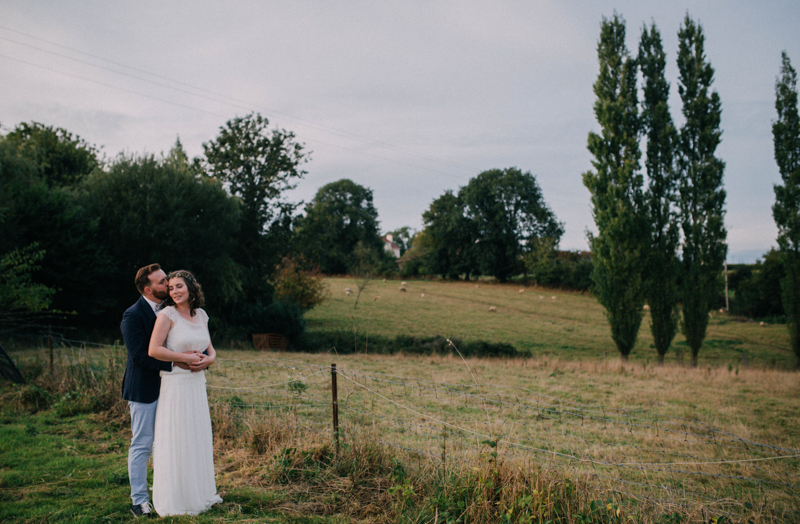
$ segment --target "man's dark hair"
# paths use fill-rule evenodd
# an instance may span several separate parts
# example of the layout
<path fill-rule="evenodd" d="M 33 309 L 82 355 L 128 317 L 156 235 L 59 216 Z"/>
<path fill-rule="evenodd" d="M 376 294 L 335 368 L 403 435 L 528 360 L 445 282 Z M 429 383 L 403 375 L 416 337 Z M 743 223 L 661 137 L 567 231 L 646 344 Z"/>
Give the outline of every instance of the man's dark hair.
<path fill-rule="evenodd" d="M 160 264 L 154 263 L 143 267 L 138 270 L 136 274 L 135 280 L 135 284 L 138 291 L 143 295 L 145 287 L 149 287 L 152 284 L 149 277 L 152 273 L 161 269 Z"/>

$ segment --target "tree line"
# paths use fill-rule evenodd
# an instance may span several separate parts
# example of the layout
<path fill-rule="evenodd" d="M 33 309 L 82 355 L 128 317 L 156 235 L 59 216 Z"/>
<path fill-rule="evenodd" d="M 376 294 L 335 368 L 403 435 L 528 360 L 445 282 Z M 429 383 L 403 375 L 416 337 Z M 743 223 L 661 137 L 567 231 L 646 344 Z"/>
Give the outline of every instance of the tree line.
<path fill-rule="evenodd" d="M 224 338 L 246 338 L 250 333 L 268 331 L 302 332 L 302 313 L 322 300 L 320 274 L 391 274 L 399 271 L 398 261 L 384 250 L 372 190 L 347 179 L 325 184 L 306 205 L 287 201 L 286 195 L 304 176 L 309 154 L 292 132 L 270 127 L 268 120 L 257 113 L 228 120 L 215 138 L 203 144 L 203 156 L 189 159 L 179 139 L 167 154 L 122 154 L 109 161 L 100 158 L 98 148 L 68 131 L 37 123 L 21 123 L 0 139 L 0 329 L 5 332 L 49 324 L 108 334 L 116 332 L 121 312 L 137 298 L 132 278 L 138 268 L 155 260 L 168 270 L 186 268 L 194 271 L 205 290 L 217 333 Z M 409 267 L 453 277 L 486 274 L 505 280 L 521 271 L 521 255 L 541 238 L 558 239 L 564 230 L 546 204 L 534 176 L 515 168 L 482 172 L 456 194 L 450 191 L 434 201 L 424 216 L 426 228 L 416 236 L 407 226 L 392 233 L 413 257 Z"/>
<path fill-rule="evenodd" d="M 705 336 L 709 310 L 719 304 L 726 251 L 724 162 L 715 155 L 721 139 L 721 101 L 713 88 L 714 70 L 705 58 L 703 29 L 687 15 L 679 29 L 678 86 L 684 123 L 678 128 L 671 118 L 665 54 L 656 24 L 642 28 L 636 57 L 625 46 L 625 20 L 616 15 L 602 21 L 598 48 L 599 74 L 594 86 L 599 133 L 589 133 L 588 147 L 595 160 L 582 180 L 590 192 L 597 233 L 589 237 L 591 253 L 558 251 L 564 228 L 546 202 L 535 176 L 515 167 L 483 171 L 461 188 L 447 190 L 424 211 L 421 232 L 405 227 L 390 232 L 402 255 L 399 261 L 385 251 L 372 190 L 345 178 L 325 185 L 306 204 L 287 201 L 287 192 L 302 180 L 311 155 L 292 132 L 273 127 L 258 113 L 231 119 L 203 147 L 203 155 L 190 159 L 178 140 L 167 154 L 123 154 L 111 160 L 100 158 L 98 148 L 68 131 L 36 123 L 22 123 L 0 138 L 0 330 L 20 329 L 47 321 L 105 333 L 116 332 L 120 314 L 137 296 L 131 280 L 137 268 L 156 260 L 168 269 L 186 268 L 195 272 L 206 290 L 217 334 L 231 339 L 280 328 L 292 333 L 302 331 L 302 313 L 324 298 L 319 275 L 433 275 L 454 280 L 490 276 L 502 282 L 522 276 L 540 284 L 592 290 L 606 310 L 613 338 L 624 359 L 635 345 L 647 302 L 657 354 L 662 361 L 680 327 L 687 339 L 694 363 Z M 785 53 L 776 87 L 775 156 L 784 184 L 777 186 L 773 214 L 779 229 L 779 250 L 768 256 L 762 269 L 748 276 L 746 267 L 739 270 L 740 303 L 759 311 L 777 311 L 755 279 L 779 283 L 789 331 L 799 362 L 800 268 L 800 120 L 797 115 L 796 74 Z"/>
<path fill-rule="evenodd" d="M 675 126 L 669 108 L 669 83 L 665 76 L 666 56 L 656 24 L 642 26 L 636 57 L 627 49 L 625 20 L 618 15 L 603 19 L 597 50 L 600 69 L 594 88 L 596 99 L 594 110 L 601 132 L 589 134 L 588 147 L 594 158 L 593 169 L 582 176 L 590 192 L 597 233 L 589 236 L 593 259 L 593 290 L 606 311 L 613 339 L 623 359 L 627 359 L 635 343 L 644 314 L 645 302 L 650 310 L 650 327 L 661 363 L 680 327 L 687 340 L 694 366 L 705 338 L 711 309 L 717 305 L 723 283 L 721 276 L 727 250 L 724 222 L 726 193 L 723 187 L 724 161 L 715 155 L 721 140 L 721 100 L 713 88 L 714 70 L 706 58 L 704 29 L 687 14 L 679 28 L 677 63 L 682 126 Z M 785 271 L 781 281 L 783 303 L 793 347 L 800 361 L 797 320 L 800 309 L 800 185 L 800 127 L 797 116 L 796 74 L 784 52 L 781 74 L 776 85 L 777 120 L 773 126 L 775 156 L 784 184 L 775 187 L 776 203 L 772 211 L 779 230 L 779 258 Z"/>

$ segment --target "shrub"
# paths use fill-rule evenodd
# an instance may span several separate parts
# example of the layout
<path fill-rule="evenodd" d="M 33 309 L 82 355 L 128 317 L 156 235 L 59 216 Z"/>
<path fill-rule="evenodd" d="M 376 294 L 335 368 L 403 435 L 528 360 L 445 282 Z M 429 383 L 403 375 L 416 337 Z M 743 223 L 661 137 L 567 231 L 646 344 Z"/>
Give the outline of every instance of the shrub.
<path fill-rule="evenodd" d="M 367 336 L 363 333 L 341 330 L 339 331 L 317 331 L 305 334 L 293 343 L 293 349 L 306 352 L 328 351 L 335 348 L 338 353 L 346 354 L 366 352 L 372 354 L 388 354 L 403 353 L 423 355 L 439 355 L 456 354 L 453 344 L 464 357 L 518 357 L 526 355 L 519 352 L 510 344 L 481 341 L 470 341 L 464 342 L 458 339 L 452 339 L 453 345 L 443 336 L 417 337 L 406 335 L 399 335 L 394 338 L 379 336 Z"/>
<path fill-rule="evenodd" d="M 321 303 L 327 296 L 327 287 L 323 281 L 324 276 L 318 268 L 307 270 L 303 269 L 304 260 L 286 257 L 276 269 L 276 274 L 274 280 L 274 297 L 277 301 L 297 304 L 303 310 L 308 311 Z"/>
<path fill-rule="evenodd" d="M 785 274 L 785 270 L 781 261 L 779 252 L 774 249 L 765 254 L 763 262 L 759 261 L 755 265 L 739 267 L 729 276 L 729 287 L 734 290 L 734 298 L 731 303 L 731 313 L 756 318 L 779 317 L 784 315 L 780 283 Z"/>
<path fill-rule="evenodd" d="M 259 323 L 260 332 L 281 334 L 286 336 L 291 339 L 301 335 L 305 330 L 306 326 L 306 322 L 303 317 L 304 311 L 298 304 L 291 302 L 287 302 L 275 301 L 265 308 L 263 317 Z"/>
<path fill-rule="evenodd" d="M 587 291 L 591 288 L 593 266 L 590 252 L 549 250 L 544 248 L 540 248 L 531 251 L 526 259 L 526 267 L 531 277 L 537 284 L 542 286 L 580 291 Z"/>

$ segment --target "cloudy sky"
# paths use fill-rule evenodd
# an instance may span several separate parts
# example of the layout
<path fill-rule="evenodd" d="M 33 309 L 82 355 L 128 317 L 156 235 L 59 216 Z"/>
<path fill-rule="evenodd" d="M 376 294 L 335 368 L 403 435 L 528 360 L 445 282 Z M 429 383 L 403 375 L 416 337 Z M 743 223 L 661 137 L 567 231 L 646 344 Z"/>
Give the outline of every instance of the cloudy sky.
<path fill-rule="evenodd" d="M 422 212 L 447 189 L 457 190 L 482 170 L 515 166 L 536 176 L 551 207 L 566 227 L 561 249 L 587 249 L 586 231 L 593 228 L 588 192 L 582 185 L 581 174 L 592 167 L 586 145 L 588 131 L 599 130 L 593 114 L 593 85 L 598 71 L 596 49 L 601 19 L 619 12 L 627 21 L 629 49 L 635 50 L 642 25 L 654 21 L 660 29 L 668 56 L 674 119 L 681 124 L 675 61 L 678 29 L 687 12 L 704 27 L 707 58 L 716 70 L 715 86 L 721 97 L 723 140 L 717 154 L 726 162 L 727 216 L 730 262 L 752 262 L 775 244 L 776 231 L 771 215 L 774 184 L 781 181 L 773 157 L 771 126 L 774 117 L 774 85 L 783 49 L 800 68 L 800 3 L 795 0 L 673 2 L 651 1 L 321 1 L 316 0 L 228 2 L 184 1 L 5 1 L 0 4 L 0 121 L 4 133 L 26 120 L 64 128 L 101 147 L 107 158 L 126 153 L 158 153 L 168 150 L 178 136 L 190 155 L 198 155 L 228 119 L 256 110 L 278 127 L 293 131 L 312 153 L 307 173 L 290 199 L 309 201 L 321 185 L 346 177 L 372 189 L 384 232 L 405 225 L 420 229 Z"/>

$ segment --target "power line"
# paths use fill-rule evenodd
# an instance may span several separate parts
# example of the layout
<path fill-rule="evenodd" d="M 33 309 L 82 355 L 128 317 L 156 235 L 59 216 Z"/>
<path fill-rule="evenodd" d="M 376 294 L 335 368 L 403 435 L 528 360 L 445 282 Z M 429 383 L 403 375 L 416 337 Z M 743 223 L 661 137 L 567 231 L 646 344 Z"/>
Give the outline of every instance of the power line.
<path fill-rule="evenodd" d="M 386 149 L 392 150 L 460 169 L 478 172 L 474 167 L 445 160 L 400 146 L 373 139 L 366 138 L 356 134 L 321 124 L 302 118 L 210 90 L 108 59 L 48 40 L 0 25 L 0 29 L 8 31 L 120 67 L 190 88 L 198 93 L 106 67 L 5 37 L 0 37 L 5 40 L 65 59 L 153 84 L 165 88 L 175 90 L 215 102 L 246 110 L 256 107 L 265 112 L 280 115 L 315 130 Z M 461 178 L 445 172 L 375 155 L 338 145 L 319 141 L 320 143 L 416 168 L 436 172 L 457 178 Z M 98 84 L 145 96 L 137 92 L 94 81 Z M 82 77 L 54 70 L 53 71 L 90 81 L 93 81 Z M 213 98 L 199 93 L 206 93 L 220 98 Z M 18 61 L 32 65 L 37 65 L 18 59 Z M 170 102 L 154 97 L 149 97 L 168 103 Z"/>
<path fill-rule="evenodd" d="M 0 57 L 34 67 L 92 83 L 105 87 L 121 91 L 151 99 L 161 102 L 212 115 L 219 116 L 224 118 L 224 115 L 199 108 L 161 98 L 110 84 L 87 78 L 82 76 L 69 73 L 31 62 L 0 53 Z"/>

